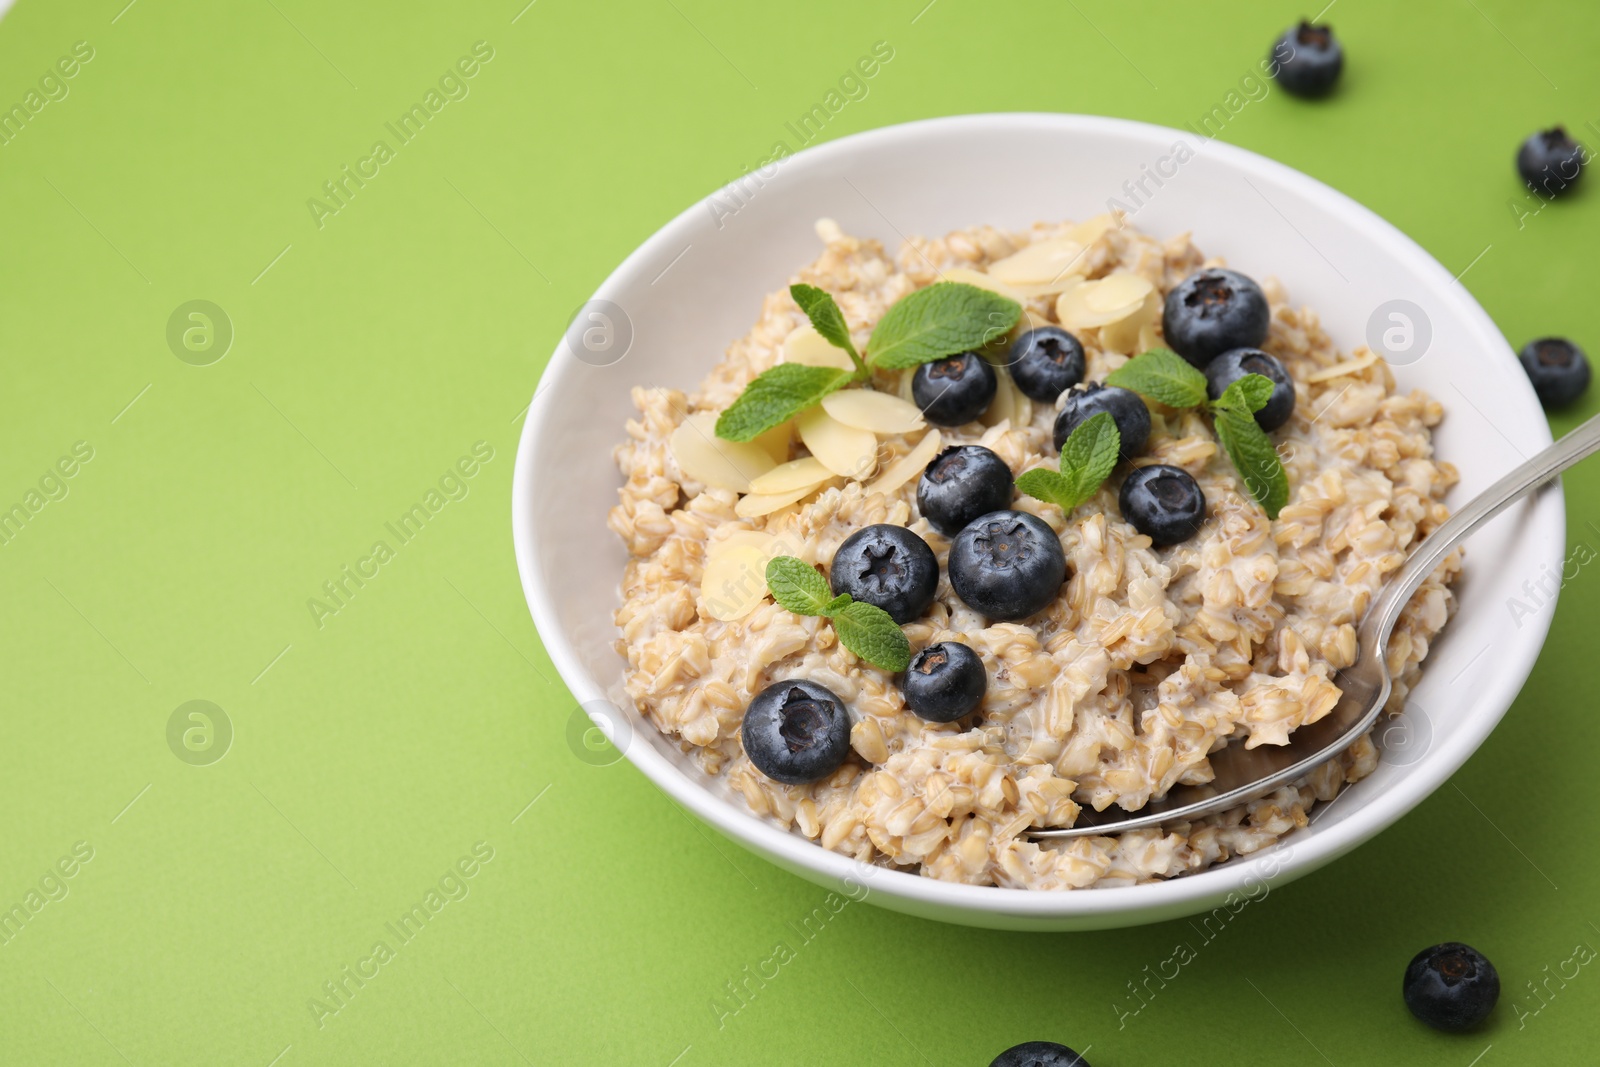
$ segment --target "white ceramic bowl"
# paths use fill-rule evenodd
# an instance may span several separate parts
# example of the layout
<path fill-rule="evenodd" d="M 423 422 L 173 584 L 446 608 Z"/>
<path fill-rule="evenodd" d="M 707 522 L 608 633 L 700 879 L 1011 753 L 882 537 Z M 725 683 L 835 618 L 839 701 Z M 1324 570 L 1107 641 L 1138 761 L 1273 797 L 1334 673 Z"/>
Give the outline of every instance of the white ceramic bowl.
<path fill-rule="evenodd" d="M 1428 349 L 1395 370 L 1401 388 L 1424 387 L 1449 413 L 1435 437 L 1438 454 L 1462 473 L 1451 499 L 1462 501 L 1551 440 L 1544 416 L 1510 349 L 1487 315 L 1447 270 L 1391 225 L 1345 196 L 1302 174 L 1253 153 L 1170 129 L 1106 118 L 1043 114 L 992 114 L 939 119 L 871 131 L 812 148 L 683 211 L 627 258 L 598 290 L 616 332 L 560 343 L 538 385 L 517 456 L 512 505 L 516 558 L 535 625 L 561 677 L 637 768 L 682 805 L 722 833 L 801 877 L 907 913 L 982 927 L 1053 930 L 1119 927 L 1192 914 L 1314 870 L 1371 837 L 1405 814 L 1463 764 L 1499 721 L 1530 671 L 1548 626 L 1550 607 L 1518 619 L 1508 603 L 1564 555 L 1564 507 L 1558 490 L 1517 506 L 1471 540 L 1457 614 L 1430 654 L 1396 751 L 1303 829 L 1270 850 L 1187 877 L 1132 887 L 1047 893 L 960 885 L 864 866 L 756 818 L 719 781 L 709 779 L 638 715 L 622 693 L 613 622 L 625 552 L 604 522 L 621 480 L 611 461 L 636 385 L 692 388 L 757 317 L 761 299 L 820 253 L 814 220 L 834 217 L 848 233 L 877 237 L 893 250 L 907 234 L 935 235 L 979 223 L 1023 229 L 1035 220 L 1083 219 L 1106 210 L 1109 197 L 1136 210 L 1132 224 L 1160 238 L 1192 230 L 1198 247 L 1248 274 L 1281 278 L 1295 304 L 1311 305 L 1342 350 L 1364 343 L 1374 310 L 1396 298 L 1419 305 L 1432 327 Z"/>

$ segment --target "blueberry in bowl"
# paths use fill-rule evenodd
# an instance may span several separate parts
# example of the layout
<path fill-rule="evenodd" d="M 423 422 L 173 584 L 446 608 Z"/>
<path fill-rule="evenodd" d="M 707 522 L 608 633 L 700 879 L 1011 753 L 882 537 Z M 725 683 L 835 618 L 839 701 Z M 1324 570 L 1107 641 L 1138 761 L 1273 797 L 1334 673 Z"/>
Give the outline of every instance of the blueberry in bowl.
<path fill-rule="evenodd" d="M 1516 158 L 1516 167 L 1524 182 L 1536 193 L 1549 200 L 1569 191 L 1576 186 L 1581 177 L 1586 155 L 1584 148 L 1569 135 L 1563 127 L 1558 126 L 1534 133 L 1521 145 Z"/>
<path fill-rule="evenodd" d="M 878 606 L 901 625 L 920 617 L 932 602 L 937 588 L 939 571 L 936 557 L 923 539 L 905 527 L 892 524 L 874 524 L 852 533 L 837 549 L 830 566 L 830 586 L 835 596 L 849 594 L 853 599 Z"/>
<path fill-rule="evenodd" d="M 1532 341 L 1523 347 L 1518 358 L 1529 378 L 1542 405 L 1548 409 L 1559 408 L 1572 403 L 1587 390 L 1591 376 L 1591 369 L 1585 353 L 1577 345 L 1564 338 L 1548 337 Z"/>
<path fill-rule="evenodd" d="M 1019 621 L 1036 613 L 1054 601 L 1066 576 L 1066 562 L 1059 538 L 1045 521 L 1027 512 L 1004 510 L 985 514 L 967 525 L 954 539 L 948 558 L 948 573 L 953 590 L 966 605 L 988 618 L 1003 621 Z"/>
<path fill-rule="evenodd" d="M 1474 1028 L 1489 1016 L 1497 1001 L 1501 982 L 1493 964 L 1473 947 L 1457 942 L 1447 942 L 1423 950 L 1411 960 L 1405 972 L 1402 991 L 1406 1005 L 1416 1018 L 1434 1028 L 1451 1032 L 1460 1032 Z"/>
<path fill-rule="evenodd" d="M 990 1067 L 1090 1067 L 1089 1063 L 1070 1047 L 1047 1041 L 1030 1041 L 1005 1050 L 991 1062 Z"/>
<path fill-rule="evenodd" d="M 784 784 L 795 785 L 821 780 L 838 768 L 849 752 L 851 723 L 843 702 L 830 689 L 810 681 L 796 679 L 778 682 L 762 690 L 750 701 L 742 721 L 741 739 L 745 753 L 758 770 L 768 778 Z"/>
<path fill-rule="evenodd" d="M 1171 348 L 1202 371 L 1212 359 L 1230 349 L 1260 346 L 1267 336 L 1270 324 L 1270 309 L 1260 286 L 1252 279 L 1238 272 L 1222 268 L 1205 268 L 1190 275 L 1169 292 L 1163 310 L 1163 334 Z"/>
<path fill-rule="evenodd" d="M 1043 326 L 1023 333 L 1012 343 L 1009 352 L 1011 377 L 1024 395 L 1040 403 L 1053 403 L 1063 392 L 1082 381 L 1086 366 L 1084 349 L 1077 337 L 1058 326 Z"/>
<path fill-rule="evenodd" d="M 1286 30 L 1276 43 L 1269 59 L 1276 67 L 1275 78 L 1284 89 L 1297 96 L 1312 98 L 1325 96 L 1333 90 L 1342 71 L 1343 61 L 1342 47 L 1329 26 L 1314 24 L 1307 19 Z"/>
<path fill-rule="evenodd" d="M 976 419 L 987 409 L 997 390 L 998 382 L 994 369 L 978 353 L 970 351 L 917 366 L 912 379 L 912 398 L 928 421 L 937 425 L 950 427 L 963 425 Z"/>
<path fill-rule="evenodd" d="M 1206 498 L 1196 480 L 1181 468 L 1162 463 L 1136 469 L 1124 480 L 1119 499 L 1122 516 L 1141 533 L 1149 536 L 1157 547 L 1179 543 L 1193 536 L 1203 524 L 1206 516 Z"/>
<path fill-rule="evenodd" d="M 967 645 L 956 642 L 943 642 L 924 647 L 912 659 L 900 683 L 907 707 L 924 720 L 945 723 L 955 721 L 971 713 L 980 705 L 987 687 L 987 674 L 981 658 Z"/>
<path fill-rule="evenodd" d="M 1130 459 L 1144 452 L 1151 426 L 1149 410 L 1140 395 L 1122 387 L 1091 383 L 1084 388 L 1070 392 L 1056 418 L 1053 434 L 1054 446 L 1058 453 L 1072 432 L 1094 415 L 1104 412 L 1111 415 L 1120 435 L 1122 459 Z"/>
<path fill-rule="evenodd" d="M 917 490 L 917 508 L 935 530 L 947 537 L 953 537 L 970 522 L 981 515 L 1008 507 L 1012 500 L 1014 481 L 1010 468 L 994 451 L 979 445 L 959 445 L 945 448 L 928 464 L 920 478 Z"/>
<path fill-rule="evenodd" d="M 1266 405 L 1255 412 L 1255 418 L 1262 430 L 1270 432 L 1284 425 L 1293 414 L 1296 398 L 1293 381 L 1283 364 L 1270 354 L 1254 348 L 1239 348 L 1223 353 L 1211 361 L 1205 369 L 1208 396 L 1213 400 L 1219 399 L 1229 386 L 1247 375 L 1256 374 L 1268 378 L 1273 384 L 1273 391 Z"/>

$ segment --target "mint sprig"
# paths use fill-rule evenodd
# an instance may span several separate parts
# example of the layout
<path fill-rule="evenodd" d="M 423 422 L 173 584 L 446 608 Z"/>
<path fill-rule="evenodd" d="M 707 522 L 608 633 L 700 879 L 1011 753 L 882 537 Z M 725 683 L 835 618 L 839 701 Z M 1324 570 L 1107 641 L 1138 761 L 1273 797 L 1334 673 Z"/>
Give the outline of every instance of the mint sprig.
<path fill-rule="evenodd" d="M 795 614 L 829 618 L 842 644 L 859 658 L 887 671 L 902 672 L 909 666 L 910 648 L 903 631 L 884 610 L 874 605 L 853 600 L 848 594 L 834 596 L 827 582 L 813 567 L 794 557 L 778 556 L 769 561 L 766 570 L 767 585 L 778 605 Z"/>
<path fill-rule="evenodd" d="M 821 401 L 827 395 L 856 379 L 852 372 L 830 367 L 815 367 L 785 362 L 769 369 L 753 379 L 737 400 L 719 415 L 715 428 L 717 437 L 732 441 L 748 441 Z"/>
<path fill-rule="evenodd" d="M 846 322 L 837 304 L 825 290 L 798 282 L 790 287 L 791 296 L 807 316 L 815 330 L 832 345 L 843 350 L 849 354 L 858 372 L 864 369 L 863 360 L 854 347 Z"/>
<path fill-rule="evenodd" d="M 1110 413 L 1099 412 L 1074 429 L 1062 446 L 1058 473 L 1041 467 L 1027 471 L 1017 478 L 1017 487 L 1026 494 L 1059 507 L 1068 514 L 1095 494 L 1117 464 L 1121 446 L 1120 434 Z"/>
<path fill-rule="evenodd" d="M 1207 401 L 1207 380 L 1204 374 L 1173 351 L 1166 349 L 1154 349 L 1131 360 L 1107 376 L 1106 384 L 1128 389 L 1171 407 L 1182 409 L 1197 407 Z"/>

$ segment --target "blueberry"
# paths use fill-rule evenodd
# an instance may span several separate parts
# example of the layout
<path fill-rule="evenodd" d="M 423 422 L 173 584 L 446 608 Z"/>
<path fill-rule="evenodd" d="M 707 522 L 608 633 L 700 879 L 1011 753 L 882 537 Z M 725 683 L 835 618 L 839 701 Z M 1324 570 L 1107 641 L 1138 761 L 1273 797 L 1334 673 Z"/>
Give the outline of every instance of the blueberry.
<path fill-rule="evenodd" d="M 1403 995 L 1406 1005 L 1415 1017 L 1436 1029 L 1455 1032 L 1471 1029 L 1488 1017 L 1496 1003 L 1500 990 L 1500 982 L 1496 969 L 1481 953 L 1466 944 L 1449 942 L 1433 946 L 1417 954 L 1407 966 L 1403 983 Z"/>
<path fill-rule="evenodd" d="M 1017 1045 L 1004 1051 L 990 1063 L 990 1067 L 1090 1067 L 1089 1063 L 1069 1047 L 1052 1042 L 1034 1041 Z"/>
<path fill-rule="evenodd" d="M 1012 622 L 1032 615 L 1054 601 L 1066 576 L 1066 562 L 1059 538 L 1045 522 L 1031 513 L 1003 510 L 983 515 L 966 526 L 954 539 L 948 558 L 948 571 L 952 588 L 967 606 L 991 619 Z"/>
<path fill-rule="evenodd" d="M 1201 370 L 1217 355 L 1234 348 L 1260 346 L 1267 336 L 1270 322 L 1270 311 L 1265 297 L 1257 283 L 1243 274 L 1222 268 L 1205 268 L 1189 276 L 1169 293 L 1164 306 L 1163 333 L 1171 348 Z"/>
<path fill-rule="evenodd" d="M 1550 129 L 1534 133 L 1522 145 L 1516 157 L 1517 170 L 1528 186 L 1541 196 L 1553 198 L 1573 188 L 1581 177 L 1586 155 L 1584 148 L 1567 134 L 1563 127 L 1557 126 Z"/>
<path fill-rule="evenodd" d="M 1094 415 L 1103 412 L 1111 414 L 1121 437 L 1121 456 L 1128 460 L 1144 451 L 1151 425 L 1149 410 L 1139 395 L 1125 388 L 1091 382 L 1086 388 L 1069 392 L 1054 424 L 1054 446 L 1058 452 L 1075 429 Z"/>
<path fill-rule="evenodd" d="M 1589 385 L 1591 374 L 1590 366 L 1585 354 L 1578 346 L 1563 338 L 1550 337 L 1531 341 L 1520 352 L 1519 359 L 1543 405 L 1547 408 L 1557 408 L 1570 404 L 1583 394 Z"/>
<path fill-rule="evenodd" d="M 1298 26 L 1287 29 L 1275 45 L 1269 59 L 1278 66 L 1274 77 L 1284 89 L 1297 96 L 1312 98 L 1324 96 L 1333 89 L 1342 71 L 1343 59 L 1342 48 L 1329 26 L 1303 21 Z"/>
<path fill-rule="evenodd" d="M 925 469 L 918 484 L 917 502 L 920 512 L 938 532 L 952 538 L 972 520 L 981 515 L 1009 507 L 1013 493 L 1013 476 L 1005 462 L 990 449 L 976 445 L 960 445 L 943 449 Z"/>
<path fill-rule="evenodd" d="M 850 749 L 851 720 L 842 701 L 831 690 L 810 681 L 795 679 L 769 685 L 752 699 L 742 721 L 741 738 L 747 757 L 768 778 L 784 784 L 803 784 L 825 778 L 840 766 Z"/>
<path fill-rule="evenodd" d="M 830 567 L 830 584 L 834 595 L 849 594 L 853 599 L 875 605 L 888 613 L 896 623 L 905 624 L 921 616 L 934 599 L 939 573 L 937 560 L 925 541 L 907 528 L 891 524 L 876 524 L 854 532 L 838 547 Z"/>
<path fill-rule="evenodd" d="M 916 653 L 902 679 L 901 686 L 907 706 L 920 717 L 929 721 L 945 723 L 952 722 L 969 714 L 980 705 L 987 686 L 987 674 L 981 658 L 967 645 L 954 642 L 944 642 L 928 646 Z"/>
<path fill-rule="evenodd" d="M 1196 480 L 1183 469 L 1171 465 L 1157 464 L 1136 469 L 1124 480 L 1119 499 L 1122 516 L 1141 533 L 1150 537 L 1157 547 L 1185 541 L 1200 529 L 1206 514 L 1206 499 Z"/>
<path fill-rule="evenodd" d="M 1239 348 L 1223 353 L 1211 361 L 1205 369 L 1208 395 L 1213 400 L 1218 399 L 1230 385 L 1249 374 L 1263 375 L 1273 382 L 1273 390 L 1267 404 L 1255 413 L 1256 420 L 1262 429 L 1269 432 L 1278 428 L 1288 421 L 1295 407 L 1296 395 L 1292 380 L 1281 362 L 1269 354 L 1254 348 Z"/>
<path fill-rule="evenodd" d="M 1029 398 L 1044 403 L 1053 403 L 1062 392 L 1082 381 L 1086 367 L 1084 350 L 1077 337 L 1057 326 L 1044 326 L 1024 333 L 1013 342 L 1009 352 L 1011 376 L 1018 387 Z"/>
<path fill-rule="evenodd" d="M 997 379 L 994 369 L 976 352 L 967 352 L 918 366 L 913 376 L 912 387 L 913 399 L 929 421 L 942 426 L 959 426 L 977 419 L 987 409 L 997 390 Z"/>

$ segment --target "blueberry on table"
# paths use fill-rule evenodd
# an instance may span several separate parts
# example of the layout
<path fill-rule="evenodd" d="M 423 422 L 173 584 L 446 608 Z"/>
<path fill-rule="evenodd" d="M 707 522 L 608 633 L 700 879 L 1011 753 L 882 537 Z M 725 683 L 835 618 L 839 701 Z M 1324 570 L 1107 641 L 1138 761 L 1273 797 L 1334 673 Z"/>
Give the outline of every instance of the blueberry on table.
<path fill-rule="evenodd" d="M 1270 309 L 1259 284 L 1243 274 L 1223 268 L 1206 268 L 1192 274 L 1170 291 L 1165 302 L 1163 316 L 1163 334 L 1171 348 L 1197 368 L 1204 370 L 1211 359 L 1230 349 L 1260 346 L 1267 336 L 1270 323 Z"/>
<path fill-rule="evenodd" d="M 1571 403 L 1584 393 L 1590 383 L 1591 371 L 1586 355 L 1578 346 L 1563 338 L 1550 337 L 1530 341 L 1520 352 L 1519 359 L 1544 407 L 1559 408 Z"/>
<path fill-rule="evenodd" d="M 1450 942 L 1433 946 L 1417 954 L 1406 968 L 1403 984 L 1403 994 L 1406 1005 L 1415 1017 L 1436 1029 L 1453 1032 L 1469 1030 L 1487 1018 L 1498 999 L 1500 983 L 1496 969 L 1481 953 L 1466 944 Z"/>
<path fill-rule="evenodd" d="M 1299 25 L 1286 30 L 1276 43 L 1269 58 L 1277 64 L 1275 78 L 1282 87 L 1294 95 L 1309 98 L 1323 97 L 1333 89 L 1342 71 L 1343 59 L 1342 48 L 1329 26 L 1302 21 Z"/>
<path fill-rule="evenodd" d="M 1188 472 L 1176 466 L 1157 464 L 1136 469 L 1124 480 L 1119 499 L 1122 516 L 1141 533 L 1150 537 L 1157 547 L 1181 542 L 1193 536 L 1203 524 L 1206 516 L 1206 497 L 1196 481 Z"/>
<path fill-rule="evenodd" d="M 1012 500 L 1014 481 L 1010 468 L 994 451 L 979 445 L 962 445 L 945 448 L 926 467 L 918 483 L 917 502 L 919 511 L 937 531 L 947 537 L 953 537 L 971 521 L 981 515 L 1008 507 Z"/>
<path fill-rule="evenodd" d="M 1023 333 L 1012 344 L 1009 352 L 1011 376 L 1021 392 L 1032 400 L 1052 404 L 1061 393 L 1082 381 L 1086 367 L 1084 349 L 1076 336 L 1057 326 L 1044 326 Z"/>
<path fill-rule="evenodd" d="M 905 527 L 891 524 L 875 524 L 852 533 L 837 549 L 830 566 L 830 585 L 835 596 L 847 594 L 855 600 L 875 605 L 889 614 L 897 624 L 905 624 L 921 616 L 932 602 L 937 588 L 939 571 L 936 557 L 923 539 Z"/>
<path fill-rule="evenodd" d="M 1294 410 L 1296 397 L 1293 381 L 1281 362 L 1269 354 L 1254 348 L 1240 348 L 1223 353 L 1211 361 L 1205 369 L 1208 396 L 1213 400 L 1219 399 L 1230 385 L 1249 374 L 1262 375 L 1273 382 L 1273 390 L 1267 404 L 1255 413 L 1255 419 L 1262 429 L 1269 432 L 1278 428 L 1288 421 Z"/>
<path fill-rule="evenodd" d="M 942 642 L 925 647 L 913 657 L 901 681 L 901 687 L 907 706 L 922 719 L 943 723 L 953 722 L 971 713 L 981 704 L 987 685 L 987 674 L 981 658 L 967 645 L 955 642 Z"/>
<path fill-rule="evenodd" d="M 1054 424 L 1054 447 L 1059 452 L 1072 432 L 1094 415 L 1104 412 L 1111 415 L 1120 435 L 1122 459 L 1130 459 L 1144 452 L 1151 426 L 1149 410 L 1139 395 L 1122 387 L 1091 383 L 1082 389 L 1069 392 Z"/>
<path fill-rule="evenodd" d="M 998 383 L 994 369 L 977 352 L 966 352 L 918 366 L 913 376 L 912 387 L 913 399 L 928 421 L 943 426 L 959 426 L 977 419 L 988 407 L 995 395 Z"/>
<path fill-rule="evenodd" d="M 948 558 L 948 572 L 953 590 L 967 606 L 992 620 L 1017 621 L 1033 615 L 1054 601 L 1066 576 L 1066 562 L 1059 539 L 1049 525 L 1033 514 L 1005 509 L 982 516 L 967 525 L 954 539 Z"/>
<path fill-rule="evenodd" d="M 990 1067 L 1090 1067 L 1090 1064 L 1069 1047 L 1052 1042 L 1036 1041 L 1017 1045 L 1003 1052 L 991 1062 Z"/>
<path fill-rule="evenodd" d="M 1522 145 L 1516 157 L 1517 170 L 1528 186 L 1535 192 L 1547 198 L 1553 198 L 1573 188 L 1579 181 L 1585 161 L 1585 150 L 1560 125 L 1550 129 L 1534 133 Z"/>
<path fill-rule="evenodd" d="M 785 784 L 802 784 L 820 780 L 836 770 L 849 752 L 851 723 L 843 702 L 830 690 L 813 682 L 797 679 L 774 683 L 752 698 L 742 721 L 741 738 L 745 752 L 755 767 L 770 779 Z"/>

